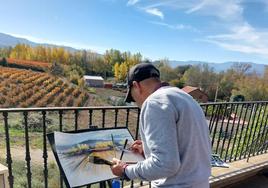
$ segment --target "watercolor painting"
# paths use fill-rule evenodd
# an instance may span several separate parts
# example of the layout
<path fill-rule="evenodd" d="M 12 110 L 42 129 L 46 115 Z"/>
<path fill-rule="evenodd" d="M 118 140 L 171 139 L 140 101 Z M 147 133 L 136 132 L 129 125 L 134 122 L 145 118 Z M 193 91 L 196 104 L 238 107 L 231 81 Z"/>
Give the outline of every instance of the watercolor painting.
<path fill-rule="evenodd" d="M 79 133 L 68 133 L 56 132 L 54 133 L 55 145 L 56 150 L 59 160 L 64 172 L 67 179 L 71 187 L 76 187 L 106 180 L 116 178 L 112 173 L 110 169 L 112 158 L 119 158 L 123 155 L 122 160 L 129 163 L 135 163 L 144 159 L 141 155 L 133 153 L 129 148 L 134 141 L 127 128 L 119 129 L 112 129 L 98 130 Z"/>

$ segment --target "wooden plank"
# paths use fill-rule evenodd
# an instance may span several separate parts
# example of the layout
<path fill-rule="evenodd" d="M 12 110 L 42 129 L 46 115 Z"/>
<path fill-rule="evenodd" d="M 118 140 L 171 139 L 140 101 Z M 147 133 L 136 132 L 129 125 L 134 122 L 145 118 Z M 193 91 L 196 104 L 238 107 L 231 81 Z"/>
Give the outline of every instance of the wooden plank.
<path fill-rule="evenodd" d="M 1 164 L 0 165 L 0 187 L 3 188 L 9 188 L 8 179 L 8 168 L 5 166 Z"/>

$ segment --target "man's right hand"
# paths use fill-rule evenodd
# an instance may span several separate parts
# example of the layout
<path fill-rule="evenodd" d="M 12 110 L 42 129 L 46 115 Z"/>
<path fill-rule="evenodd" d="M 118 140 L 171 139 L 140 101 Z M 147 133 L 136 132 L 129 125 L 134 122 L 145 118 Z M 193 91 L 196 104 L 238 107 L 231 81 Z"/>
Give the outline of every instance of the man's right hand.
<path fill-rule="evenodd" d="M 142 141 L 141 140 L 138 140 L 134 141 L 135 142 L 131 145 L 130 149 L 135 153 L 138 153 L 142 155 L 143 157 L 144 155 L 143 146 L 142 145 Z"/>

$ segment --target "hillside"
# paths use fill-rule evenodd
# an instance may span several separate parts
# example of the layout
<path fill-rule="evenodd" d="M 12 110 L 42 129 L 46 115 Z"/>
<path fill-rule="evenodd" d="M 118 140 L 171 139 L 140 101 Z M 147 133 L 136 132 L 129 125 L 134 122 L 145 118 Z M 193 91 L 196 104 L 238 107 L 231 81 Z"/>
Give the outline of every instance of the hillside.
<path fill-rule="evenodd" d="M 1 33 L 0 34 L 0 47 L 7 47 L 11 46 L 11 47 L 15 46 L 20 43 L 23 44 L 23 43 L 26 44 L 32 45 L 36 44 L 26 39 L 15 37 L 7 34 Z"/>
<path fill-rule="evenodd" d="M 23 69 L 11 68 L 4 67 L 0 66 L 0 108 L 7 107 L 24 107 L 63 106 L 82 106 L 86 105 L 89 101 L 90 97 L 88 93 L 80 89 L 76 86 L 60 78 L 51 75 L 47 73 L 41 73 Z"/>
<path fill-rule="evenodd" d="M 41 46 L 52 47 L 62 47 L 67 50 L 72 52 L 77 51 L 77 49 L 70 47 L 66 46 L 58 45 L 43 43 L 36 43 L 23 38 L 15 37 L 11 35 L 3 33 L 0 33 L 0 47 L 13 47 L 17 45 L 18 44 L 27 44 L 33 47 L 41 45 Z"/>

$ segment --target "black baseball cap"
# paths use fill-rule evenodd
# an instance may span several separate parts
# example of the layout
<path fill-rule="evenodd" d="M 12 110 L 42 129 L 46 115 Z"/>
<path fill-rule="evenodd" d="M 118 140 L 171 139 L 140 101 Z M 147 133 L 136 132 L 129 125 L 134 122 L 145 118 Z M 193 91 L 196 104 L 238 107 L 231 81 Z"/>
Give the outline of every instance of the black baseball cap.
<path fill-rule="evenodd" d="M 130 69 L 127 76 L 127 82 L 128 88 L 125 100 L 125 102 L 131 103 L 129 102 L 135 102 L 131 95 L 131 88 L 133 81 L 135 81 L 139 82 L 152 77 L 158 78 L 160 77 L 160 73 L 159 71 L 153 64 L 149 63 L 140 63 L 130 68 Z"/>

